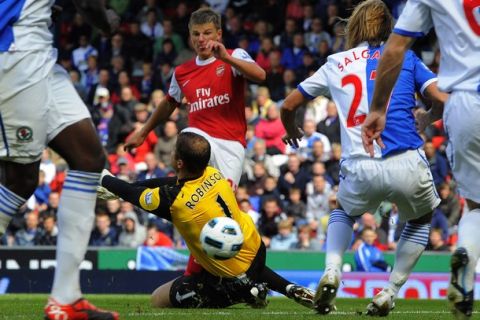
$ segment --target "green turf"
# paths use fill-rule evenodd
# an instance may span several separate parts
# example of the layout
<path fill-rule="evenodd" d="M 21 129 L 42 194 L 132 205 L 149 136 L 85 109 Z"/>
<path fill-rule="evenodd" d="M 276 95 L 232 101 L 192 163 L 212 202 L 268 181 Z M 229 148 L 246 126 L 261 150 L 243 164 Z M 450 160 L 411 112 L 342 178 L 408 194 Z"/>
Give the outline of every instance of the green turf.
<path fill-rule="evenodd" d="M 318 319 L 320 316 L 305 308 L 285 298 L 271 298 L 269 306 L 265 309 L 253 309 L 240 305 L 225 309 L 180 310 L 176 309 L 152 309 L 149 304 L 149 296 L 145 295 L 88 295 L 87 298 L 93 303 L 100 307 L 118 311 L 121 315 L 121 319 L 158 319 L 165 320 L 216 319 L 241 320 L 272 319 Z M 43 307 L 47 299 L 47 295 L 13 294 L 0 295 L 0 319 L 41 319 L 43 315 Z M 389 319 L 419 319 L 423 320 L 432 319 L 438 320 L 443 319 L 452 319 L 445 302 L 437 300 L 398 300 L 396 309 L 390 314 Z M 359 299 L 340 299 L 337 303 L 338 311 L 325 318 L 340 319 L 368 318 L 364 315 L 359 315 L 364 309 L 369 300 Z M 472 319 L 480 319 L 480 313 L 474 313 Z"/>

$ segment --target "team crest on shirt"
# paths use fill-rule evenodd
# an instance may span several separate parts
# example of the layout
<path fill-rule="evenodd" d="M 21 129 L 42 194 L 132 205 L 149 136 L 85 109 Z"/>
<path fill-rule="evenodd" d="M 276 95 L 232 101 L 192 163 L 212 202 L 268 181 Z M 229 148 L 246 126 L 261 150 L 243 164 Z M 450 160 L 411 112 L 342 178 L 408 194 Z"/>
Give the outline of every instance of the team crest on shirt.
<path fill-rule="evenodd" d="M 23 127 L 18 128 L 16 132 L 17 141 L 20 142 L 29 142 L 33 140 L 33 131 L 30 127 L 26 126 L 21 126 Z"/>
<path fill-rule="evenodd" d="M 145 203 L 148 205 L 152 205 L 152 192 L 149 192 L 145 194 Z"/>
<path fill-rule="evenodd" d="M 217 67 L 216 70 L 216 75 L 219 77 L 223 76 L 223 75 L 225 71 L 225 65 L 221 65 Z"/>

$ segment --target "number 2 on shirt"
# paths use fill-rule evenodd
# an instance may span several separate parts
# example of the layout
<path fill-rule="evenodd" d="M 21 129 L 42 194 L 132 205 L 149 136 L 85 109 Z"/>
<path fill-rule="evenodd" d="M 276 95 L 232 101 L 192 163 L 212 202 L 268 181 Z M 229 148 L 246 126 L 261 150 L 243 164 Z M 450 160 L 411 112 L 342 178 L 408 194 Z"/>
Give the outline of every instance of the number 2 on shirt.
<path fill-rule="evenodd" d="M 347 119 L 347 127 L 353 127 L 361 125 L 365 120 L 367 114 L 362 114 L 356 115 L 357 110 L 360 105 L 361 101 L 363 88 L 361 78 L 354 74 L 349 74 L 343 77 L 341 81 L 342 87 L 349 85 L 353 85 L 354 89 L 354 96 L 351 103 L 348 114 Z"/>
<path fill-rule="evenodd" d="M 480 36 L 480 23 L 476 20 L 474 12 L 476 9 L 480 14 L 480 0 L 463 0 L 463 8 L 468 22 L 470 26 L 474 33 Z"/>

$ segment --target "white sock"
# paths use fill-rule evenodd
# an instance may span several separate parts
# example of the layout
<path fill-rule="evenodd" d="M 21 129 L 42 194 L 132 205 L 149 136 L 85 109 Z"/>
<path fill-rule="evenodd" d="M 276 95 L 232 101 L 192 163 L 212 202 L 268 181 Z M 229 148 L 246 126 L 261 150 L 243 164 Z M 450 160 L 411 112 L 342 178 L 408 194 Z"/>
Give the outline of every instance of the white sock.
<path fill-rule="evenodd" d="M 477 262 L 480 256 L 480 234 L 479 230 L 480 226 L 480 209 L 475 209 L 468 212 L 463 215 L 459 223 L 458 232 L 458 239 L 457 246 L 458 248 L 462 247 L 466 249 L 469 257 L 469 262 L 464 271 L 460 268 L 458 278 L 461 279 L 460 286 L 467 292 L 471 291 L 474 286 L 475 270 Z"/>
<path fill-rule="evenodd" d="M 430 224 L 418 224 L 407 222 L 397 245 L 394 267 L 390 275 L 388 287 L 397 295 L 401 287 L 407 280 L 411 272 L 421 255 L 424 251 L 429 239 Z"/>
<path fill-rule="evenodd" d="M 26 201 L 26 200 L 0 184 L 0 235 L 4 234 L 7 228 L 9 223 L 13 216 L 18 210 Z"/>
<path fill-rule="evenodd" d="M 100 173 L 94 173 L 70 170 L 67 175 L 63 188 L 60 201 L 58 213 L 58 227 L 59 231 L 57 245 L 57 251 L 56 256 L 57 264 L 51 296 L 60 304 L 69 304 L 81 298 L 80 282 L 79 275 L 79 267 L 84 258 L 94 221 L 94 209 L 96 201 L 96 187 L 99 181 Z"/>
<path fill-rule="evenodd" d="M 327 231 L 326 256 L 326 266 L 325 270 L 331 270 L 336 272 L 340 278 L 341 273 L 343 255 L 350 245 L 352 240 L 354 219 L 347 214 L 343 209 L 334 209 L 330 215 Z"/>

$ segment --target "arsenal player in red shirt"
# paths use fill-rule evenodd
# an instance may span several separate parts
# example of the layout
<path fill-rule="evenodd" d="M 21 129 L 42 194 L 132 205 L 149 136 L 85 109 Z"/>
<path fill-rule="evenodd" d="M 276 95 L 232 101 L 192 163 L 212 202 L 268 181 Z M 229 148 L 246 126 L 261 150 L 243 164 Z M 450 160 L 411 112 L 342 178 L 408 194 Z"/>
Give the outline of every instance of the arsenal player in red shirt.
<path fill-rule="evenodd" d="M 222 34 L 220 14 L 208 8 L 202 8 L 192 13 L 189 23 L 190 39 L 197 56 L 177 67 L 174 72 L 168 94 L 155 110 L 142 129 L 127 140 L 125 148 L 133 148 L 142 144 L 149 132 L 162 122 L 166 121 L 185 96 L 188 105 L 189 117 L 189 127 L 184 130 L 194 132 L 203 136 L 210 142 L 212 150 L 210 163 L 219 170 L 230 182 L 235 190 L 240 179 L 245 155 L 245 143 L 246 123 L 244 109 L 246 79 L 256 82 L 261 82 L 265 80 L 266 74 L 264 70 L 258 66 L 245 50 L 238 48 L 234 50 L 227 50 L 221 42 Z"/>

